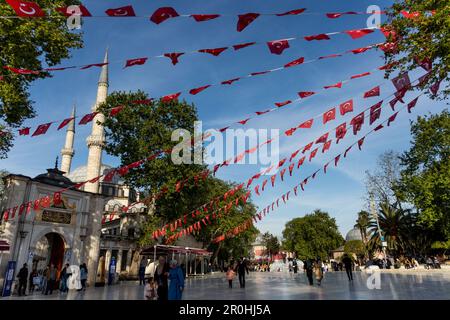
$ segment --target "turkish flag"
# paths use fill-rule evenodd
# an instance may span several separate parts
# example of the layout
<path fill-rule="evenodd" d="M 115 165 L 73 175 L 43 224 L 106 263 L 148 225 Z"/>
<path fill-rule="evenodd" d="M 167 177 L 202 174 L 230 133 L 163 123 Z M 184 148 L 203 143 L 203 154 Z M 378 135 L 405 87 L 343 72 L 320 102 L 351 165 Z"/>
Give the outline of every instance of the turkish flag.
<path fill-rule="evenodd" d="M 317 174 L 320 170 L 317 170 L 317 171 L 313 173 L 312 178 L 312 179 L 316 179 L 315 178 Z"/>
<path fill-rule="evenodd" d="M 311 149 L 311 148 L 314 143 L 315 142 L 311 142 L 305 146 L 302 151 L 303 154 L 307 151 Z"/>
<path fill-rule="evenodd" d="M 176 93 L 168 95 L 162 97 L 161 100 L 162 102 L 167 103 L 178 100 L 178 98 L 181 94 L 181 92 L 177 92 L 179 93 Z"/>
<path fill-rule="evenodd" d="M 328 139 L 329 133 L 325 133 L 325 134 L 318 138 L 315 142 L 316 144 L 321 143 L 325 143 Z"/>
<path fill-rule="evenodd" d="M 381 130 L 384 126 L 381 124 L 379 125 L 375 128 L 374 127 L 374 131 L 376 131 Z"/>
<path fill-rule="evenodd" d="M 299 9 L 296 9 L 285 12 L 284 13 L 276 14 L 276 16 L 280 16 L 293 15 L 297 15 L 303 13 L 306 9 L 307 8 L 303 8 Z"/>
<path fill-rule="evenodd" d="M 286 40 L 282 39 L 284 40 L 279 40 L 267 42 L 267 44 L 271 53 L 278 55 L 282 54 L 284 50 L 290 47 L 289 44 L 288 40 Z"/>
<path fill-rule="evenodd" d="M 170 58 L 173 65 L 175 65 L 179 62 L 178 59 L 178 58 L 185 53 L 181 52 L 179 53 L 165 53 L 164 56 Z"/>
<path fill-rule="evenodd" d="M 98 113 L 99 112 L 92 112 L 94 113 L 87 114 L 83 116 L 79 123 L 79 125 L 84 125 L 92 121 Z"/>
<path fill-rule="evenodd" d="M 300 151 L 300 149 L 299 149 L 295 151 L 291 154 L 289 161 L 290 162 L 295 158 Z"/>
<path fill-rule="evenodd" d="M 312 127 L 314 121 L 313 117 L 312 119 L 310 119 L 302 123 L 297 127 L 299 128 L 303 128 L 308 129 Z"/>
<path fill-rule="evenodd" d="M 393 83 L 398 92 L 399 91 L 403 89 L 409 89 L 411 88 L 411 84 L 410 79 L 408 75 L 408 73 L 403 73 L 393 79 L 392 80 Z"/>
<path fill-rule="evenodd" d="M 327 13 L 326 16 L 331 19 L 335 19 L 341 17 L 343 15 L 354 15 L 358 14 L 357 12 L 349 11 L 350 12 L 336 13 Z"/>
<path fill-rule="evenodd" d="M 336 111 L 334 107 L 323 114 L 323 124 L 325 124 L 330 121 L 335 119 Z"/>
<path fill-rule="evenodd" d="M 319 34 L 317 35 L 306 36 L 303 38 L 307 41 L 320 40 L 330 40 L 330 37 L 328 35 L 324 34 Z"/>
<path fill-rule="evenodd" d="M 343 56 L 340 54 L 329 54 L 331 55 L 323 56 L 319 57 L 319 60 L 331 58 L 335 58 Z"/>
<path fill-rule="evenodd" d="M 314 92 L 298 92 L 298 94 L 302 99 L 313 95 L 316 93 Z"/>
<path fill-rule="evenodd" d="M 270 108 L 269 110 L 261 111 L 254 112 L 258 115 L 258 116 L 266 113 L 270 112 Z"/>
<path fill-rule="evenodd" d="M 304 57 L 301 57 L 288 63 L 284 65 L 284 68 L 286 68 L 299 65 L 304 63 Z"/>
<path fill-rule="evenodd" d="M 76 10 L 69 10 L 69 7 L 68 6 L 64 7 L 56 8 L 56 12 L 57 11 L 68 17 L 74 15 L 75 15 Z M 78 6 L 80 10 L 81 16 L 85 17 L 89 17 L 93 16 L 91 14 L 86 7 L 80 4 L 75 6 Z"/>
<path fill-rule="evenodd" d="M 395 111 L 395 105 L 401 100 L 397 97 L 396 97 L 389 102 L 389 103 L 393 111 Z"/>
<path fill-rule="evenodd" d="M 294 168 L 295 164 L 293 163 L 292 162 L 289 166 L 289 172 L 290 176 L 292 176 L 292 172 Z"/>
<path fill-rule="evenodd" d="M 349 35 L 352 39 L 357 39 L 365 36 L 369 34 L 374 32 L 374 30 L 372 29 L 360 29 L 356 30 L 352 30 L 346 31 L 344 32 Z"/>
<path fill-rule="evenodd" d="M 285 131 L 285 135 L 290 136 L 298 129 L 296 128 L 292 128 L 290 129 L 289 129 Z"/>
<path fill-rule="evenodd" d="M 342 82 L 338 82 L 338 83 L 332 85 L 326 86 L 325 85 L 324 89 L 337 88 L 342 88 Z"/>
<path fill-rule="evenodd" d="M 221 47 L 223 48 L 206 49 L 201 49 L 197 52 L 208 53 L 214 56 L 218 56 L 224 51 L 229 48 L 227 47 Z"/>
<path fill-rule="evenodd" d="M 398 47 L 396 42 L 387 42 L 385 43 L 379 44 L 378 46 L 383 52 L 388 53 L 395 53 L 398 51 Z"/>
<path fill-rule="evenodd" d="M 256 185 L 254 189 L 256 194 L 259 196 L 260 195 L 259 190 L 259 185 Z"/>
<path fill-rule="evenodd" d="M 212 85 L 206 85 L 201 87 L 195 88 L 190 90 L 189 92 L 191 95 L 195 95 L 206 89 L 210 87 Z"/>
<path fill-rule="evenodd" d="M 363 138 L 359 139 L 357 143 L 358 143 L 358 147 L 360 151 L 361 149 L 361 148 L 364 142 L 365 137 L 361 137 Z"/>
<path fill-rule="evenodd" d="M 429 58 L 425 58 L 422 60 L 416 59 L 416 61 L 424 70 L 428 72 L 432 70 L 432 62 Z"/>
<path fill-rule="evenodd" d="M 381 70 L 388 70 L 395 66 L 398 63 L 396 62 L 388 64 L 382 66 L 377 69 Z"/>
<path fill-rule="evenodd" d="M 271 71 L 262 71 L 260 72 L 254 72 L 249 75 L 253 76 L 262 75 L 267 73 Z"/>
<path fill-rule="evenodd" d="M 39 74 L 40 72 L 38 71 L 26 69 L 20 68 L 15 68 L 8 66 L 4 66 L 4 69 L 7 69 L 17 74 L 26 75 L 35 74 Z"/>
<path fill-rule="evenodd" d="M 352 146 L 351 146 L 347 148 L 344 154 L 344 157 L 345 159 L 347 155 L 350 150 L 351 150 Z"/>
<path fill-rule="evenodd" d="M 126 6 L 123 7 L 107 9 L 105 12 L 108 16 L 119 17 L 125 17 L 136 16 L 133 7 L 130 5 Z"/>
<path fill-rule="evenodd" d="M 362 125 L 364 122 L 364 112 L 362 112 L 351 120 L 350 125 L 354 126 L 353 127 L 353 132 L 355 136 L 359 130 L 361 130 Z"/>
<path fill-rule="evenodd" d="M 410 19 L 415 19 L 419 17 L 420 17 L 421 13 L 419 12 L 415 12 L 401 11 L 401 13 L 405 18 Z"/>
<path fill-rule="evenodd" d="M 335 134 L 336 134 L 337 143 L 339 143 L 340 140 L 344 138 L 347 132 L 346 126 L 346 122 L 343 123 L 337 127 L 336 128 Z"/>
<path fill-rule="evenodd" d="M 55 192 L 53 195 L 53 203 L 54 205 L 58 205 L 61 204 L 62 200 L 61 196 L 61 192 Z"/>
<path fill-rule="evenodd" d="M 300 158 L 297 164 L 297 169 L 303 164 L 306 158 L 304 155 L 301 159 Z"/>
<path fill-rule="evenodd" d="M 236 51 L 247 47 L 256 44 L 256 42 L 247 42 L 249 43 L 244 43 L 231 46 L 236 50 Z"/>
<path fill-rule="evenodd" d="M 68 124 L 73 120 L 76 118 L 74 117 L 69 117 L 71 118 L 67 118 L 62 121 L 58 127 L 57 130 L 59 130 L 66 126 Z"/>
<path fill-rule="evenodd" d="M 220 129 L 219 128 L 219 132 L 221 132 L 221 133 L 225 131 L 230 127 L 228 126 Z M 224 165 L 228 165 L 225 160 L 225 162 L 226 164 Z"/>
<path fill-rule="evenodd" d="M 318 148 L 315 149 L 310 153 L 309 160 L 310 161 L 315 157 L 318 151 Z"/>
<path fill-rule="evenodd" d="M 334 160 L 334 161 L 336 167 L 340 159 L 340 156 L 342 155 L 338 154 L 340 155 L 336 156 Z"/>
<path fill-rule="evenodd" d="M 108 65 L 108 63 L 95 63 L 93 64 L 89 64 L 84 66 L 79 69 L 82 70 L 88 69 L 95 66 L 96 67 L 103 67 L 104 65 Z"/>
<path fill-rule="evenodd" d="M 390 29 L 390 27 L 381 27 L 380 30 L 386 38 L 386 40 L 391 41 L 396 41 L 397 37 L 397 32 L 396 34 L 395 30 Z"/>
<path fill-rule="evenodd" d="M 248 14 L 238 15 L 237 30 L 239 32 L 243 31 L 243 30 L 257 18 L 258 18 L 260 14 L 256 13 L 246 13 Z"/>
<path fill-rule="evenodd" d="M 49 123 L 39 125 L 35 131 L 32 135 L 32 137 L 40 135 L 45 134 L 51 125 L 52 124 L 51 122 Z"/>
<path fill-rule="evenodd" d="M 125 106 L 119 106 L 112 108 L 110 111 L 110 116 L 113 117 L 117 115 L 124 107 Z"/>
<path fill-rule="evenodd" d="M 282 107 L 288 104 L 292 103 L 292 102 L 291 100 L 287 100 L 287 101 L 275 103 L 276 106 L 278 107 Z"/>
<path fill-rule="evenodd" d="M 220 17 L 220 15 L 218 14 L 194 14 L 190 16 L 196 21 L 199 22 L 208 21 Z"/>
<path fill-rule="evenodd" d="M 435 96 L 436 96 L 438 92 L 440 87 L 440 83 L 442 82 L 439 81 L 435 83 L 430 87 L 430 92 Z"/>
<path fill-rule="evenodd" d="M 398 113 L 398 110 L 397 112 L 393 114 L 393 115 L 388 118 L 388 121 L 387 126 L 391 126 L 389 125 L 395 120 Z"/>
<path fill-rule="evenodd" d="M 19 17 L 44 17 L 45 15 L 44 11 L 42 11 L 38 4 L 33 2 L 29 2 L 14 0 L 6 0 L 6 1 L 13 9 Z"/>
<path fill-rule="evenodd" d="M 127 60 L 124 68 L 125 68 L 137 65 L 141 65 L 145 64 L 148 58 L 146 57 L 142 58 L 138 58 L 132 59 Z"/>
<path fill-rule="evenodd" d="M 408 103 L 407 107 L 408 113 L 411 113 L 411 109 L 415 107 L 418 101 L 419 97 L 416 97 L 416 98 L 409 103 Z"/>
<path fill-rule="evenodd" d="M 372 125 L 376 120 L 380 118 L 381 112 L 381 106 L 383 102 L 384 101 L 380 101 L 380 102 L 374 105 L 370 108 L 370 123 L 368 124 Z"/>
<path fill-rule="evenodd" d="M 357 75 L 352 76 L 351 79 L 355 79 L 367 76 L 371 74 L 370 72 L 364 72 L 366 73 L 362 73 Z"/>
<path fill-rule="evenodd" d="M 280 160 L 276 168 L 277 169 L 284 165 L 284 163 L 285 163 L 287 159 L 285 158 L 281 160 Z"/>
<path fill-rule="evenodd" d="M 163 7 L 159 8 L 154 12 L 150 18 L 150 20 L 156 24 L 159 24 L 170 18 L 178 17 L 179 15 L 174 8 L 170 7 Z"/>
<path fill-rule="evenodd" d="M 284 175 L 286 171 L 286 168 L 285 168 L 281 170 L 280 173 L 280 177 L 283 182 L 284 180 Z"/>
<path fill-rule="evenodd" d="M 329 150 L 330 146 L 331 146 L 332 140 L 328 140 L 330 141 L 326 141 L 323 146 L 322 150 L 322 154 L 323 153 L 328 150 Z"/>
<path fill-rule="evenodd" d="M 26 127 L 26 128 L 19 129 L 19 135 L 23 136 L 24 135 L 29 135 L 30 133 L 30 127 Z"/>
<path fill-rule="evenodd" d="M 352 99 L 350 100 L 345 102 L 341 104 L 340 105 L 340 113 L 341 115 L 345 115 L 346 113 L 354 111 L 353 110 L 353 101 Z"/>
<path fill-rule="evenodd" d="M 366 98 L 378 96 L 380 96 L 380 86 L 377 86 L 370 90 L 366 92 L 365 92 L 363 97 Z"/>
<path fill-rule="evenodd" d="M 234 82 L 240 80 L 240 78 L 235 78 L 233 79 L 232 79 L 224 81 L 221 82 L 222 85 L 230 85 Z"/>
<path fill-rule="evenodd" d="M 271 181 L 272 187 L 274 187 L 275 179 L 276 179 L 276 175 L 272 175 L 274 176 L 271 176 Z"/>
<path fill-rule="evenodd" d="M 249 118 L 236 122 L 241 124 L 244 125 L 251 119 L 251 118 Z"/>
<path fill-rule="evenodd" d="M 328 165 L 330 164 L 328 163 L 324 165 L 323 169 L 325 174 L 326 174 Z"/>
<path fill-rule="evenodd" d="M 349 51 L 352 52 L 354 54 L 360 54 L 365 52 L 369 50 L 370 49 L 371 49 L 370 45 L 369 47 L 363 47 L 351 50 Z"/>

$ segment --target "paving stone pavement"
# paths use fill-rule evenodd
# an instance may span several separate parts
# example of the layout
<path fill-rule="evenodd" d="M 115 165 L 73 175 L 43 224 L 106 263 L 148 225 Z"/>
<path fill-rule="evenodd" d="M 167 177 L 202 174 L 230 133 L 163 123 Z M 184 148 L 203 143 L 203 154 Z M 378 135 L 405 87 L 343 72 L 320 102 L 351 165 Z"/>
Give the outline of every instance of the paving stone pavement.
<path fill-rule="evenodd" d="M 386 272 L 379 272 L 381 289 L 371 289 L 367 288 L 367 280 L 370 275 L 364 272 L 354 272 L 354 282 L 349 282 L 345 272 L 334 272 L 326 273 L 321 286 L 308 286 L 306 277 L 303 273 L 293 274 L 283 273 L 251 272 L 246 279 L 246 289 L 240 289 L 237 277 L 233 283 L 233 288 L 229 289 L 224 274 L 220 273 L 203 277 L 191 278 L 186 279 L 186 286 L 183 296 L 183 300 L 266 300 L 270 299 L 279 300 L 326 300 L 330 299 L 347 300 L 392 300 L 403 299 L 426 300 L 450 300 L 450 271 L 428 270 L 418 270 L 390 272 Z M 57 291 L 47 297 L 39 292 L 23 297 L 14 296 L 1 299 L 48 300 L 143 300 L 143 286 L 139 286 L 136 282 L 122 282 L 121 284 L 99 288 L 89 288 L 84 292 L 71 291 L 67 294 L 61 294 Z"/>

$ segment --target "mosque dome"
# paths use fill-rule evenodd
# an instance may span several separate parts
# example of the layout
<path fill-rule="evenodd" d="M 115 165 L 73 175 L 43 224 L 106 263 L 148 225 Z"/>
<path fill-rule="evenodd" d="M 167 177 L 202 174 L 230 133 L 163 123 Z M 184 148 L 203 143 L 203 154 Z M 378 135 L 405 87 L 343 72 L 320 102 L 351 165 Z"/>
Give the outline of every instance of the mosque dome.
<path fill-rule="evenodd" d="M 75 169 L 68 174 L 67 177 L 68 178 L 75 183 L 83 182 L 87 180 L 87 167 L 88 166 L 84 165 Z M 112 166 L 104 164 L 101 164 L 100 174 L 105 174 L 113 168 Z M 115 175 L 112 181 L 110 182 L 113 184 L 123 184 L 123 182 L 118 175 Z M 103 182 L 104 175 L 100 180 L 100 182 Z"/>
<path fill-rule="evenodd" d="M 346 241 L 349 241 L 358 240 L 362 241 L 362 238 L 360 230 L 358 228 L 354 228 L 348 232 L 345 238 Z"/>

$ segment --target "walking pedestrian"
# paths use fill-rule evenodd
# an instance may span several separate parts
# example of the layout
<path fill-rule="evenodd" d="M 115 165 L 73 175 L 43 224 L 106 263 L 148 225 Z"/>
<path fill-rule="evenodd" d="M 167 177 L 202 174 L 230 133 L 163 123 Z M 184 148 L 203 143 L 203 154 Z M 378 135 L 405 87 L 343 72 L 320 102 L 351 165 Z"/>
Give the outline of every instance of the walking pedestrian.
<path fill-rule="evenodd" d="M 17 277 L 19 280 L 18 294 L 19 296 L 24 295 L 26 295 L 27 282 L 28 278 L 28 270 L 27 265 L 28 264 L 24 263 L 17 276 Z"/>
<path fill-rule="evenodd" d="M 34 268 L 30 274 L 29 279 L 29 294 L 32 294 L 34 292 L 35 284 L 35 279 L 38 275 L 36 268 L 35 270 Z"/>
<path fill-rule="evenodd" d="M 318 258 L 314 264 L 314 271 L 316 279 L 318 286 L 320 286 L 323 278 L 323 274 L 322 263 L 320 259 Z"/>
<path fill-rule="evenodd" d="M 161 255 L 158 260 L 158 265 L 156 268 L 155 274 L 154 275 L 154 279 L 157 285 L 157 292 L 158 300 L 168 300 L 168 280 L 169 272 L 170 270 L 165 258 Z"/>
<path fill-rule="evenodd" d="M 155 283 L 153 277 L 149 277 L 145 286 L 144 292 L 144 296 L 146 300 L 156 300 L 157 298 L 155 286 Z"/>
<path fill-rule="evenodd" d="M 184 289 L 184 278 L 183 273 L 181 269 L 178 265 L 176 260 L 171 260 L 170 265 L 170 269 L 168 279 L 169 277 L 170 282 L 169 286 L 168 299 L 171 300 L 181 300 L 182 296 L 182 293 Z"/>
<path fill-rule="evenodd" d="M 86 263 L 84 263 L 80 265 L 80 275 L 81 289 L 76 290 L 79 291 L 86 290 L 86 284 L 87 280 L 88 272 L 87 268 Z"/>
<path fill-rule="evenodd" d="M 60 292 L 63 293 L 67 293 L 69 289 L 68 288 L 68 284 L 67 286 L 68 278 L 72 275 L 70 274 L 68 268 L 69 268 L 69 264 L 67 262 L 61 272 L 60 277 L 60 283 L 61 281 L 60 288 Z"/>
<path fill-rule="evenodd" d="M 306 275 L 310 286 L 311 285 L 312 287 L 313 283 L 313 263 L 311 259 L 307 259 L 304 264 L 304 270 L 306 273 Z"/>
<path fill-rule="evenodd" d="M 231 267 L 228 267 L 228 269 L 226 273 L 226 277 L 228 281 L 229 285 L 229 288 L 232 288 L 232 283 L 235 276 L 235 273 Z"/>
<path fill-rule="evenodd" d="M 140 264 L 139 271 L 139 285 L 145 285 L 145 276 L 146 262 L 143 258 Z"/>
<path fill-rule="evenodd" d="M 297 261 L 295 258 L 293 261 L 293 268 L 294 274 L 296 274 L 298 270 L 298 266 Z"/>
<path fill-rule="evenodd" d="M 353 281 L 352 268 L 353 262 L 349 255 L 347 254 L 345 254 L 342 260 L 342 262 L 345 267 L 345 268 L 349 281 Z"/>
<path fill-rule="evenodd" d="M 56 282 L 57 272 L 56 268 L 55 268 L 54 264 L 51 264 L 47 270 L 46 276 L 47 282 L 45 293 L 45 295 L 52 294 Z"/>
<path fill-rule="evenodd" d="M 241 258 L 238 263 L 236 268 L 237 270 L 240 286 L 240 288 L 245 288 L 245 274 L 247 273 L 248 276 L 249 272 L 245 259 L 241 257 Z"/>

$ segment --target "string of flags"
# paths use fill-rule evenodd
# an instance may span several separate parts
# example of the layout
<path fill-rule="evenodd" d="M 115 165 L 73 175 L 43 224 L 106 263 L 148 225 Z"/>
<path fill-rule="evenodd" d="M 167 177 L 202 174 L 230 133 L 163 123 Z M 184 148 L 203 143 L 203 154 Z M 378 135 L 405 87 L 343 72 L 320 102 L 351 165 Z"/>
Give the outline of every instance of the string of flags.
<path fill-rule="evenodd" d="M 104 176 L 104 181 L 111 181 L 116 174 L 123 176 L 127 174 L 130 169 L 136 168 L 143 164 L 146 161 L 150 161 L 163 154 L 170 154 L 171 150 L 165 150 L 150 156 L 145 159 L 134 162 L 134 163 L 110 170 L 108 173 L 101 175 L 90 180 L 78 183 L 72 187 L 68 187 L 54 193 L 53 200 L 58 202 L 62 193 L 73 188 L 78 189 L 86 183 L 94 183 Z M 392 81 L 397 90 L 395 93 L 395 98 L 390 103 L 391 107 L 393 110 L 397 102 L 403 102 L 403 98 L 407 91 L 413 87 L 407 73 L 404 73 L 393 79 Z M 26 210 L 28 213 L 32 207 L 36 210 L 40 207 L 45 207 L 50 205 L 52 199 L 48 196 L 24 203 L 19 206 L 7 209 L 6 212 L 15 211 L 19 208 L 19 212 Z M 354 118 L 351 122 L 355 134 L 360 130 L 364 120 L 364 112 Z M 428 73 L 419 78 L 419 87 L 428 78 L 430 73 Z M 382 106 L 379 102 L 379 107 L 377 107 L 378 104 L 371 107 L 371 114 L 373 109 L 373 115 L 379 114 L 378 108 Z M 439 88 L 439 83 L 438 83 L 432 87 L 432 93 L 436 95 Z M 306 151 L 312 147 L 312 142 L 306 146 L 309 146 Z M 311 152 L 315 155 L 317 152 L 317 148 Z M 227 165 L 230 163 L 224 162 L 221 166 Z M 245 152 L 255 152 L 250 149 Z M 163 192 L 167 192 L 167 187 L 166 190 L 160 190 Z M 269 140 L 264 143 L 269 143 L 272 141 Z M 258 173 L 258 177 L 260 177 L 262 173 Z"/>
<path fill-rule="evenodd" d="M 287 157 L 279 161 L 276 170 L 278 170 L 286 164 L 290 162 L 289 169 L 289 175 L 291 176 L 296 163 L 293 161 L 300 151 L 304 154 L 310 150 L 309 159 L 310 162 L 317 154 L 320 148 L 318 147 L 311 151 L 312 146 L 315 144 L 323 144 L 322 153 L 327 151 L 331 148 L 332 139 L 328 140 L 328 137 L 331 130 L 316 140 L 294 151 L 288 159 Z M 361 129 L 365 118 L 365 111 L 370 109 L 370 113 L 367 117 L 370 118 L 370 126 L 381 116 L 381 109 L 384 99 L 371 107 L 366 109 L 358 115 L 350 120 L 350 124 L 353 128 L 353 134 L 356 136 Z M 191 215 L 186 215 L 174 222 L 166 224 L 164 227 L 154 232 L 153 236 L 155 239 L 166 234 L 169 227 L 172 232 L 183 226 L 183 220 L 186 225 L 187 218 Z M 346 136 L 346 122 L 333 129 L 336 131 L 337 144 Z M 248 179 L 247 188 L 252 184 L 253 180 L 258 179 L 263 175 L 270 173 L 274 166 L 268 168 Z M 418 100 L 418 97 L 407 105 L 408 113 L 414 108 Z M 394 121 L 398 113 L 398 111 L 388 118 L 388 127 Z M 297 162 L 297 170 L 305 162 L 306 154 Z M 409 86 L 407 83 L 398 90 L 412 90 L 411 84 L 408 80 Z M 280 180 L 283 181 L 287 168 L 284 168 L 279 172 Z M 274 186 L 277 175 L 276 173 L 270 177 L 272 188 Z M 254 187 L 255 194 L 260 196 L 260 185 Z M 361 149 L 365 136 L 357 142 L 359 150 Z M 262 183 L 262 192 L 269 181 L 265 179 Z M 378 131 L 383 127 L 380 123 L 373 131 Z M 300 186 L 303 191 L 304 186 L 307 182 L 307 178 Z M 345 151 L 344 158 L 346 157 L 352 146 Z M 339 160 L 340 154 L 335 160 L 335 166 Z M 396 95 L 397 91 L 386 98 Z M 182 233 L 186 236 L 186 231 L 182 229 Z M 324 169 L 326 174 L 327 163 Z M 198 214 L 192 216 L 194 219 Z M 394 84 L 399 84 L 393 80 Z M 396 109 L 392 108 L 393 112 Z"/>
<path fill-rule="evenodd" d="M 213 48 L 203 48 L 191 51 L 184 51 L 164 53 L 159 55 L 141 57 L 115 61 L 124 65 L 123 69 L 146 64 L 149 59 L 158 58 L 168 58 L 173 65 L 177 65 L 180 61 L 180 57 L 190 54 L 206 54 L 217 57 L 227 50 L 237 52 L 247 47 L 263 44 L 267 46 L 271 54 L 280 55 L 286 50 L 290 48 L 289 42 L 304 40 L 309 42 L 316 40 L 331 40 L 331 36 L 342 34 L 346 34 L 353 39 L 358 39 L 374 32 L 379 29 L 375 28 L 364 28 L 362 29 L 349 30 L 325 33 L 300 37 L 291 37 L 283 39 L 272 40 L 264 42 L 260 42 L 254 41 Z M 9 71 L 13 74 L 24 75 L 37 75 L 40 73 L 54 72 L 68 70 L 86 70 L 95 67 L 100 67 L 111 64 L 111 62 L 99 62 L 88 64 L 45 68 L 41 70 L 31 70 L 23 68 L 8 66 L 3 66 L 3 68 Z"/>
<path fill-rule="evenodd" d="M 232 237 L 237 236 L 252 226 L 253 222 L 257 223 L 266 217 L 267 214 L 279 208 L 280 200 L 285 204 L 291 199 L 290 196 L 293 192 L 294 196 L 298 196 L 298 190 L 299 186 L 304 192 L 304 187 L 307 183 L 309 179 L 316 179 L 317 174 L 321 172 L 321 168 L 309 175 L 301 181 L 301 183 L 297 184 L 287 192 L 278 197 L 270 204 L 256 214 L 256 215 L 233 228 L 227 232 L 214 238 L 213 243 L 218 243 Z M 377 126 L 348 147 L 344 153 L 342 158 L 346 158 L 353 146 L 357 145 L 359 150 L 361 151 L 365 139 L 368 135 L 378 131 L 384 127 L 383 124 L 387 122 L 388 127 L 395 120 L 398 113 L 406 108 L 408 109 L 408 113 L 410 113 L 412 108 L 415 106 L 419 98 L 423 94 L 421 94 L 412 100 L 406 105 L 383 121 Z M 337 167 L 342 155 L 343 154 L 339 154 L 323 165 L 323 173 L 326 174 L 328 166 L 332 163 Z M 184 235 L 184 231 L 171 236 L 176 239 Z"/>
<path fill-rule="evenodd" d="M 169 103 L 173 101 L 177 101 L 183 92 L 188 92 L 192 95 L 196 95 L 212 86 L 226 85 L 230 85 L 239 80 L 245 78 L 249 78 L 268 73 L 274 72 L 301 65 L 320 61 L 324 59 L 341 57 L 345 54 L 353 53 L 354 54 L 360 54 L 377 47 L 379 47 L 383 44 L 377 44 L 346 51 L 342 53 L 319 57 L 306 61 L 303 56 L 288 63 L 283 66 L 260 72 L 255 72 L 239 77 L 219 82 L 214 84 L 210 84 L 184 91 L 181 91 L 161 97 L 160 100 L 165 103 Z M 59 131 L 73 120 L 80 118 L 79 125 L 85 125 L 89 123 L 94 119 L 98 112 L 93 112 L 77 117 L 71 117 L 60 120 L 56 120 L 41 124 L 31 133 L 31 127 L 25 127 L 18 130 L 19 136 L 29 136 L 34 137 L 46 134 L 52 124 L 60 122 L 57 128 Z M 259 116 L 291 103 L 291 100 L 286 100 L 288 101 L 275 103 L 276 108 L 255 112 L 256 116 Z M 114 117 L 126 106 L 118 105 L 109 110 L 109 116 Z M 344 83 L 349 82 L 344 80 L 332 85 L 326 86 L 323 89 L 341 88 Z M 147 99 L 145 100 L 137 100 L 130 102 L 134 105 L 137 104 L 151 104 L 154 99 Z M 298 92 L 300 98 L 305 98 L 317 92 Z M 352 76 L 351 80 L 369 75 L 371 73 L 367 72 L 362 74 Z M 243 126 L 252 118 L 251 117 L 237 122 Z M 379 67 L 379 70 L 385 70 L 391 67 L 390 65 Z M 222 132 L 228 128 L 223 128 L 218 130 Z"/>

